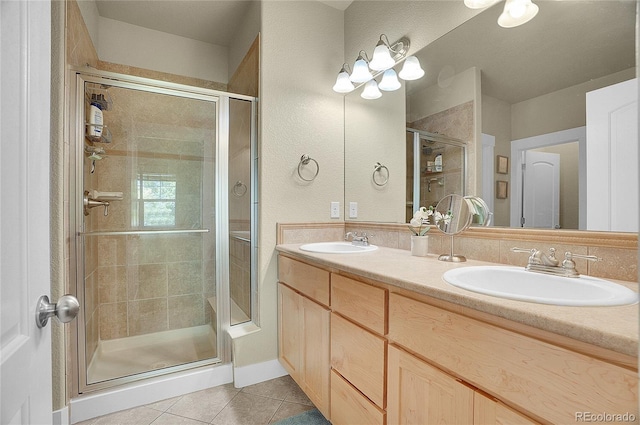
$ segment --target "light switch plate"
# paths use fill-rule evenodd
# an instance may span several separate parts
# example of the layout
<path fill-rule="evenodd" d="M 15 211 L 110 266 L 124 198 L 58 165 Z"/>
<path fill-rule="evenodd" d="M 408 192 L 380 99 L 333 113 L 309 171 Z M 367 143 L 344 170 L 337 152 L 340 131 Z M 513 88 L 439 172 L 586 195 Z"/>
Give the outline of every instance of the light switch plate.
<path fill-rule="evenodd" d="M 333 218 L 340 218 L 340 203 L 338 202 L 331 202 L 330 207 L 330 217 Z"/>
<path fill-rule="evenodd" d="M 357 218 L 358 214 L 358 206 L 357 202 L 350 202 L 349 205 L 349 218 Z"/>

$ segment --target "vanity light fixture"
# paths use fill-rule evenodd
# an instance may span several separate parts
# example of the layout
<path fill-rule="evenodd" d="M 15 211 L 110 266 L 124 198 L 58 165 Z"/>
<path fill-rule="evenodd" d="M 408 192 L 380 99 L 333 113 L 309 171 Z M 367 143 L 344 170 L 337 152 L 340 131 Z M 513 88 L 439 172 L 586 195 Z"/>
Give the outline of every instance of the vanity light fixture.
<path fill-rule="evenodd" d="M 506 0 L 504 10 L 498 19 L 498 23 L 501 27 L 508 28 L 512 28 L 523 24 L 529 21 L 535 17 L 539 10 L 539 7 L 530 0 Z M 480 9 L 488 7 L 496 3 L 501 0 L 464 0 L 464 4 L 471 9 Z"/>
<path fill-rule="evenodd" d="M 385 91 L 394 91 L 400 88 L 401 84 L 398 79 L 398 77 L 394 69 L 391 68 L 384 71 L 382 79 L 378 85 L 378 89 Z"/>
<path fill-rule="evenodd" d="M 368 99 L 376 99 L 382 96 L 379 90 L 390 91 L 398 90 L 401 86 L 398 76 L 404 80 L 413 80 L 422 77 L 424 73 L 420 66 L 418 59 L 414 56 L 406 57 L 411 42 L 405 36 L 391 45 L 386 35 L 382 34 L 374 50 L 371 61 L 364 50 L 360 51 L 350 76 L 348 64 L 343 65 L 337 77 L 333 90 L 339 93 L 349 93 L 355 89 L 354 84 L 365 86 L 361 97 Z M 403 69 L 398 73 L 392 68 L 404 59 Z M 383 75 L 379 84 L 374 79 L 382 74 Z"/>
<path fill-rule="evenodd" d="M 353 72 L 350 77 L 350 80 L 355 83 L 364 83 L 374 78 L 369 69 L 369 61 L 365 51 L 361 50 L 353 68 Z"/>
<path fill-rule="evenodd" d="M 348 73 L 349 68 L 348 64 L 345 63 L 339 73 L 334 86 L 333 87 L 333 91 L 340 93 L 348 93 L 354 90 L 356 88 L 353 84 L 350 79 L 349 72 Z"/>
<path fill-rule="evenodd" d="M 506 0 L 504 10 L 498 19 L 498 23 L 501 27 L 510 28 L 521 25 L 529 21 L 535 17 L 539 11 L 539 7 L 530 0 Z"/>
<path fill-rule="evenodd" d="M 365 99 L 376 99 L 381 97 L 382 95 L 375 80 L 372 79 L 367 82 L 363 91 L 360 96 Z"/>

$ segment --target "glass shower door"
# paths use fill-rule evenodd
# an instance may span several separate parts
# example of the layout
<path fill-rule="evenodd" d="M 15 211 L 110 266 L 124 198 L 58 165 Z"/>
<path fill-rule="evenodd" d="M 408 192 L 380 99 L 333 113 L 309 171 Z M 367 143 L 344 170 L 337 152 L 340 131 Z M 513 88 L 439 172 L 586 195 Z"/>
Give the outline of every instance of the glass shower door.
<path fill-rule="evenodd" d="M 83 281 L 78 293 L 82 297 L 84 317 L 79 326 L 79 356 L 87 378 L 82 387 L 128 378 L 153 375 L 160 370 L 175 370 L 218 361 L 219 354 L 217 308 L 218 289 L 216 282 L 217 219 L 216 214 L 216 157 L 220 107 L 217 97 L 154 88 L 137 84 L 95 80 L 84 82 L 82 104 L 86 109 L 82 139 L 81 175 L 83 214 L 79 214 L 78 269 Z M 102 125 L 93 120 L 91 104 L 101 100 Z"/>

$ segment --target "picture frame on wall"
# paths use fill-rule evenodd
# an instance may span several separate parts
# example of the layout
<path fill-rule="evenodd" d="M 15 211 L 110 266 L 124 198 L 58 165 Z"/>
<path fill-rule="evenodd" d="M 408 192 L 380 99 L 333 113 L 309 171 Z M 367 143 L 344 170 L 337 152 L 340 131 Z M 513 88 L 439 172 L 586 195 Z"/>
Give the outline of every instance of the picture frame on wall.
<path fill-rule="evenodd" d="M 496 198 L 499 199 L 507 199 L 508 195 L 508 181 L 498 180 L 496 182 Z"/>
<path fill-rule="evenodd" d="M 508 170 L 509 158 L 505 156 L 497 155 L 496 168 L 496 172 L 499 174 L 507 174 Z"/>

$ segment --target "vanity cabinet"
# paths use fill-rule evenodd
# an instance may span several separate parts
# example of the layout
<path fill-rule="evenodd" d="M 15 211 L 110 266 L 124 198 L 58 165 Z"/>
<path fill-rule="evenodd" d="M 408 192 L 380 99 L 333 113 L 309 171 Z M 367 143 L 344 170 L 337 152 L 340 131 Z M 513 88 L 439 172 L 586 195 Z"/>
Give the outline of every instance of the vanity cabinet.
<path fill-rule="evenodd" d="M 318 267 L 281 255 L 279 259 L 280 361 L 324 415 L 335 425 L 372 424 L 503 424 L 574 423 L 580 414 L 607 414 L 638 418 L 638 379 L 635 358 L 475 310 L 366 278 Z"/>
<path fill-rule="evenodd" d="M 280 282 L 278 286 L 279 310 L 279 358 L 282 365 L 325 417 L 330 418 L 330 340 L 330 312 L 327 306 L 329 298 L 329 273 L 315 267 L 280 256 L 279 260 L 280 274 Z"/>
<path fill-rule="evenodd" d="M 512 410 L 495 399 L 485 395 L 461 381 L 395 346 L 390 344 L 388 366 L 388 392 L 387 425 L 455 424 L 502 425 L 533 425 L 538 423 Z"/>
<path fill-rule="evenodd" d="M 551 423 L 572 423 L 580 412 L 619 414 L 632 413 L 637 417 L 638 381 L 635 371 L 592 357 L 507 329 L 459 314 L 398 294 L 390 294 L 389 305 L 389 340 L 433 364 L 466 384 L 490 394 L 529 416 Z M 396 410 L 400 399 L 391 397 L 388 401 L 388 411 Z M 399 391 L 400 384 L 394 383 L 394 391 Z M 479 412 L 478 417 L 485 417 L 485 413 Z"/>

